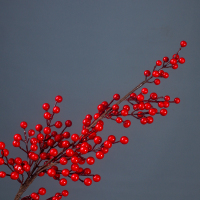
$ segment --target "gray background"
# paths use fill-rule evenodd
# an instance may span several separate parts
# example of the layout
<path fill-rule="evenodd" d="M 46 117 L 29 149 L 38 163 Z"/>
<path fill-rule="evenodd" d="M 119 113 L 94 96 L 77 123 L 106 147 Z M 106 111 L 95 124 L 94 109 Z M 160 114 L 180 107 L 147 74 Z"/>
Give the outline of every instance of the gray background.
<path fill-rule="evenodd" d="M 162 60 L 165 55 L 170 57 L 178 50 L 180 41 L 184 40 L 188 41 L 188 46 L 181 51 L 180 55 L 186 58 L 186 63 L 175 70 L 168 70 L 170 75 L 168 80 L 161 80 L 161 85 L 157 86 L 152 84 L 148 85 L 150 92 L 156 91 L 160 96 L 168 94 L 171 98 L 180 97 L 181 101 L 179 105 L 172 104 L 168 109 L 167 117 L 156 116 L 154 124 L 142 126 L 137 119 L 132 119 L 132 124 L 130 128 L 126 129 L 112 121 L 104 120 L 105 124 L 104 131 L 100 133 L 105 140 L 109 134 L 115 134 L 118 140 L 122 134 L 128 136 L 130 141 L 126 146 L 118 144 L 113 146 L 103 160 L 96 160 L 95 165 L 91 167 L 93 173 L 101 174 L 102 180 L 87 187 L 79 181 L 75 183 L 69 180 L 67 187 L 62 187 L 56 182 L 46 176 L 34 182 L 25 194 L 37 191 L 39 187 L 44 186 L 47 190 L 47 195 L 40 199 L 45 199 L 64 189 L 69 190 L 69 195 L 66 199 L 93 199 L 98 200 L 102 199 L 167 200 L 200 200 L 200 170 L 199 97 L 199 73 L 199 56 L 200 40 L 199 15 L 200 1 L 196 0 L 173 0 L 104 1 L 87 1 L 0 1 L 0 111 L 0 127 L 1 131 L 0 140 L 5 142 L 7 147 L 10 151 L 10 156 L 15 157 L 20 154 L 23 158 L 23 153 L 18 149 L 11 147 L 14 133 L 23 133 L 19 125 L 22 120 L 28 121 L 28 127 L 33 129 L 38 122 L 44 125 L 42 104 L 48 102 L 53 106 L 55 96 L 59 94 L 63 96 L 64 102 L 60 104 L 61 112 L 56 119 L 64 122 L 67 118 L 72 120 L 73 126 L 68 130 L 72 133 L 80 133 L 83 119 L 87 113 L 96 114 L 96 106 L 103 101 L 112 99 L 113 94 L 118 93 L 123 96 L 144 79 L 143 72 L 147 69 L 151 70 L 158 59 Z M 19 184 L 8 177 L 0 180 L 0 199 L 13 199 L 19 188 Z M 1 165 L 0 170 L 6 170 Z"/>

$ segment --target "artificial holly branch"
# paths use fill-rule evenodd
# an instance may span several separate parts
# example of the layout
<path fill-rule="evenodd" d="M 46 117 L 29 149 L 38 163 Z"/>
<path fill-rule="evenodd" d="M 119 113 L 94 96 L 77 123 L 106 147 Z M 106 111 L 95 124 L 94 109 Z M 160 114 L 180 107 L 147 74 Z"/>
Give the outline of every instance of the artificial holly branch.
<path fill-rule="evenodd" d="M 128 93 L 121 99 L 119 94 L 114 94 L 113 98 L 110 102 L 104 101 L 97 106 L 98 113 L 94 114 L 94 120 L 92 115 L 88 114 L 83 121 L 83 127 L 80 135 L 76 134 L 71 134 L 65 130 L 73 125 L 70 120 L 65 121 L 64 127 L 60 132 L 56 131 L 52 131 L 52 128 L 62 129 L 63 125 L 61 121 L 57 121 L 52 125 L 53 118 L 61 111 L 58 105 L 64 99 L 59 94 L 55 99 L 55 104 L 51 113 L 49 110 L 51 106 L 47 103 L 43 103 L 44 117 L 46 121 L 46 126 L 44 127 L 40 124 L 35 125 L 35 130 L 31 129 L 27 131 L 27 122 L 24 121 L 19 124 L 24 131 L 24 138 L 19 134 L 14 134 L 13 146 L 19 148 L 27 155 L 27 159 L 23 160 L 19 157 L 8 159 L 9 150 L 5 148 L 5 142 L 0 142 L 1 157 L 0 158 L 0 165 L 6 165 L 11 172 L 7 173 L 3 171 L 0 172 L 0 178 L 4 178 L 8 176 L 13 180 L 18 181 L 21 185 L 18 192 L 13 200 L 19 200 L 22 195 L 36 178 L 44 176 L 46 174 L 56 180 L 62 186 L 67 186 L 67 177 L 74 181 L 81 181 L 87 186 L 91 185 L 92 181 L 99 182 L 102 178 L 97 174 L 92 174 L 90 168 L 84 168 L 80 167 L 85 163 L 92 166 L 95 162 L 95 158 L 92 156 L 85 157 L 89 153 L 94 153 L 97 159 L 103 159 L 105 154 L 107 154 L 112 146 L 117 143 L 127 144 L 129 141 L 128 137 L 123 136 L 117 141 L 115 135 L 109 135 L 107 140 L 103 142 L 100 133 L 103 129 L 104 124 L 103 119 L 115 120 L 118 124 L 122 123 L 125 128 L 129 128 L 132 122 L 128 119 L 124 120 L 125 117 L 133 117 L 138 120 L 144 125 L 153 123 L 153 116 L 157 114 L 163 116 L 167 116 L 167 109 L 171 103 L 180 103 L 180 99 L 176 97 L 172 101 L 169 95 L 159 96 L 153 91 L 148 98 L 144 96 L 148 93 L 148 88 L 142 88 L 138 94 L 134 93 L 145 84 L 148 83 L 160 84 L 162 78 L 167 79 L 169 76 L 168 72 L 164 71 L 168 68 L 177 69 L 179 64 L 185 63 L 185 59 L 179 56 L 180 50 L 188 44 L 184 40 L 180 44 L 181 46 L 177 53 L 173 55 L 171 59 L 164 57 L 163 62 L 158 60 L 151 73 L 149 70 L 144 71 L 145 80 Z M 20 200 L 36 200 L 40 199 L 40 195 L 46 195 L 46 189 L 43 187 L 27 196 Z M 67 190 L 63 190 L 61 193 L 57 193 L 52 197 L 46 200 L 58 200 L 69 195 Z M 58 164 L 65 166 L 70 161 L 71 163 L 70 168 L 61 169 Z M 121 108 L 118 106 L 123 102 L 127 103 Z M 20 145 L 24 143 L 25 148 Z M 71 142 L 68 140 L 71 136 Z"/>

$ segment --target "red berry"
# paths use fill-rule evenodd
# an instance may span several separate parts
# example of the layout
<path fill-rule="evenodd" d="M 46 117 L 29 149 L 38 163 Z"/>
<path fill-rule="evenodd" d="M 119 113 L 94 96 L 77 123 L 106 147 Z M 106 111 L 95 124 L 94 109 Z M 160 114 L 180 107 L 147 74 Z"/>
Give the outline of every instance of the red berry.
<path fill-rule="evenodd" d="M 126 128 L 130 127 L 131 123 L 131 121 L 130 120 L 126 120 L 123 122 L 123 126 Z"/>
<path fill-rule="evenodd" d="M 39 141 L 43 141 L 44 139 L 44 135 L 41 133 L 40 132 L 37 136 L 37 138 Z"/>
<path fill-rule="evenodd" d="M 113 135 L 109 135 L 108 138 L 108 140 L 112 143 L 114 143 L 116 139 L 117 138 Z"/>
<path fill-rule="evenodd" d="M 155 85 L 159 85 L 160 83 L 160 79 L 155 79 L 154 81 Z"/>
<path fill-rule="evenodd" d="M 39 195 L 38 194 L 33 192 L 30 196 L 31 196 L 31 198 L 35 200 L 39 200 Z"/>
<path fill-rule="evenodd" d="M 97 153 L 96 151 L 96 158 L 99 159 L 103 159 L 104 157 L 104 153 L 102 151 L 98 151 Z"/>
<path fill-rule="evenodd" d="M 186 63 L 185 62 L 185 58 L 182 57 L 178 60 L 180 64 Z"/>
<path fill-rule="evenodd" d="M 149 124 L 153 123 L 153 117 L 149 116 L 147 118 L 147 123 Z"/>
<path fill-rule="evenodd" d="M 163 102 L 159 102 L 158 105 L 160 108 L 164 107 L 164 103 Z"/>
<path fill-rule="evenodd" d="M 95 120 L 99 118 L 100 116 L 99 112 L 98 114 L 97 112 L 94 116 L 94 118 Z"/>
<path fill-rule="evenodd" d="M 65 132 L 61 135 L 66 139 L 68 139 L 70 137 L 70 133 L 69 132 Z"/>
<path fill-rule="evenodd" d="M 144 110 L 145 109 L 145 105 L 144 102 L 142 102 L 138 104 L 138 109 L 140 110 Z"/>
<path fill-rule="evenodd" d="M 88 127 L 90 125 L 91 121 L 92 120 L 86 119 L 85 118 L 82 122 L 84 126 Z"/>
<path fill-rule="evenodd" d="M 162 76 L 164 72 L 163 70 L 159 70 L 159 75 Z"/>
<path fill-rule="evenodd" d="M 43 116 L 45 119 L 49 120 L 51 118 L 51 114 L 49 112 L 45 112 Z"/>
<path fill-rule="evenodd" d="M 63 190 L 62 193 L 62 195 L 66 197 L 67 195 L 68 197 L 69 192 L 67 190 Z"/>
<path fill-rule="evenodd" d="M 115 104 L 112 106 L 112 110 L 118 111 L 117 110 L 119 109 L 119 105 Z"/>
<path fill-rule="evenodd" d="M 123 108 L 123 110 L 125 110 L 129 111 L 130 110 L 130 106 L 128 105 L 124 105 Z"/>
<path fill-rule="evenodd" d="M 68 140 L 64 140 L 63 142 L 62 140 L 62 147 L 64 148 L 68 148 L 70 146 L 70 142 Z"/>
<path fill-rule="evenodd" d="M 25 164 L 23 167 L 23 170 L 27 172 L 30 171 L 30 165 L 29 164 Z"/>
<path fill-rule="evenodd" d="M 162 76 L 165 78 L 168 78 L 169 76 L 170 75 L 166 72 L 164 72 Z"/>
<path fill-rule="evenodd" d="M 51 177 L 55 176 L 56 174 L 56 170 L 54 169 L 50 169 L 52 168 L 48 169 L 47 174 Z"/>
<path fill-rule="evenodd" d="M 143 101 L 144 100 L 144 96 L 141 94 L 140 93 L 137 97 L 138 102 L 139 101 Z"/>
<path fill-rule="evenodd" d="M 156 64 L 157 66 L 161 66 L 162 65 L 162 61 L 158 60 L 157 59 Z"/>
<path fill-rule="evenodd" d="M 72 149 L 68 149 L 66 150 L 66 154 L 68 157 L 72 157 L 74 155 L 74 151 Z"/>
<path fill-rule="evenodd" d="M 123 144 L 127 144 L 129 141 L 128 137 L 124 136 L 123 135 L 120 139 L 120 142 Z"/>
<path fill-rule="evenodd" d="M 9 150 L 8 149 L 4 149 L 2 150 L 1 151 L 1 155 L 7 157 L 9 154 Z"/>
<path fill-rule="evenodd" d="M 48 103 L 44 103 L 43 106 L 42 106 L 45 111 L 49 110 L 50 106 Z"/>
<path fill-rule="evenodd" d="M 32 129 L 31 128 L 28 132 L 29 136 L 33 136 L 35 133 L 36 132 Z"/>
<path fill-rule="evenodd" d="M 153 106 L 148 102 L 144 104 L 146 110 L 148 110 Z"/>
<path fill-rule="evenodd" d="M 144 73 L 145 76 L 149 77 L 151 74 L 152 73 L 148 70 L 145 70 Z"/>
<path fill-rule="evenodd" d="M 41 124 L 37 124 L 35 127 L 36 131 L 40 132 L 43 128 Z M 34 133 L 33 136 L 35 133 L 34 131 Z M 29 131 L 30 131 L 30 130 L 29 129 Z"/>
<path fill-rule="evenodd" d="M 72 141 L 77 142 L 79 139 L 79 135 L 77 134 L 72 134 L 71 139 Z"/>
<path fill-rule="evenodd" d="M 108 140 L 107 139 L 104 143 L 104 147 L 109 148 L 113 147 L 112 146 L 112 142 L 111 142 Z"/>
<path fill-rule="evenodd" d="M 77 174 L 72 174 L 71 176 L 71 180 L 74 181 L 78 181 L 79 179 L 79 175 Z"/>
<path fill-rule="evenodd" d="M 5 178 L 6 174 L 4 171 L 0 171 L 0 178 Z"/>
<path fill-rule="evenodd" d="M 87 135 L 89 132 L 89 130 L 87 129 L 83 129 L 81 132 L 82 135 Z"/>
<path fill-rule="evenodd" d="M 60 121 L 56 121 L 54 125 L 56 128 L 61 128 L 62 126 L 62 122 Z"/>
<path fill-rule="evenodd" d="M 148 118 L 144 117 L 140 119 L 140 123 L 144 125 L 147 123 L 147 119 Z"/>
<path fill-rule="evenodd" d="M 98 111 L 100 111 L 100 112 L 105 110 L 105 109 L 104 105 L 100 104 L 97 106 Z"/>
<path fill-rule="evenodd" d="M 169 60 L 169 58 L 167 57 L 163 57 L 163 61 L 166 62 L 170 61 Z"/>
<path fill-rule="evenodd" d="M 43 160 L 47 159 L 47 153 L 44 152 L 40 154 L 40 158 Z"/>
<path fill-rule="evenodd" d="M 134 93 L 131 93 L 130 96 L 133 100 L 134 99 L 138 96 Z"/>
<path fill-rule="evenodd" d="M 75 156 L 74 155 L 71 159 L 71 161 L 73 164 L 77 164 L 79 162 L 79 158 Z"/>
<path fill-rule="evenodd" d="M 114 100 L 119 100 L 120 99 L 120 95 L 118 94 L 114 94 L 113 97 Z"/>
<path fill-rule="evenodd" d="M 121 117 L 117 117 L 116 120 L 117 123 L 122 123 L 122 121 L 123 121 Z"/>
<path fill-rule="evenodd" d="M 39 189 L 38 192 L 40 195 L 45 195 L 46 193 L 46 189 L 42 187 L 42 188 Z"/>
<path fill-rule="evenodd" d="M 156 110 L 154 108 L 150 108 L 152 109 L 149 109 L 149 114 L 153 116 L 154 115 L 156 114 Z"/>
<path fill-rule="evenodd" d="M 170 101 L 170 96 L 168 95 L 167 94 L 164 98 L 165 101 Z"/>
<path fill-rule="evenodd" d="M 25 129 L 27 126 L 27 122 L 23 121 L 20 123 L 21 128 Z"/>
<path fill-rule="evenodd" d="M 178 68 L 178 64 L 174 64 L 172 67 L 173 69 L 177 69 Z"/>
<path fill-rule="evenodd" d="M 12 180 L 17 180 L 19 178 L 19 174 L 16 172 L 11 172 L 10 177 Z"/>
<path fill-rule="evenodd" d="M 12 158 L 11 157 L 8 161 L 9 166 L 10 165 L 14 165 L 14 159 Z"/>
<path fill-rule="evenodd" d="M 0 158 L 0 165 L 3 165 L 4 163 L 4 159 L 2 158 Z"/>
<path fill-rule="evenodd" d="M 89 178 L 85 178 L 84 183 L 86 186 L 90 186 L 92 184 L 92 180 Z"/>
<path fill-rule="evenodd" d="M 147 94 L 148 93 L 148 89 L 146 88 L 142 88 L 141 92 L 144 94 Z"/>
<path fill-rule="evenodd" d="M 58 95 L 55 97 L 55 101 L 59 103 L 61 103 L 63 99 L 62 96 Z"/>
<path fill-rule="evenodd" d="M 103 129 L 103 125 L 101 124 L 96 124 L 95 126 L 95 130 L 98 131 L 102 131 Z"/>
<path fill-rule="evenodd" d="M 50 153 L 50 155 L 55 157 L 56 155 L 57 157 L 58 151 L 58 150 L 54 148 L 52 149 L 51 149 L 49 153 Z"/>
<path fill-rule="evenodd" d="M 87 114 L 85 118 L 91 120 L 92 120 L 92 117 L 89 113 L 88 116 Z M 104 106 L 103 102 L 102 103 Z"/>
<path fill-rule="evenodd" d="M 56 105 L 53 109 L 53 112 L 57 114 L 58 113 L 60 112 L 60 108 L 57 106 Z"/>
<path fill-rule="evenodd" d="M 178 104 L 180 103 L 180 99 L 179 98 L 175 98 L 174 101 L 177 105 Z"/>
<path fill-rule="evenodd" d="M 45 172 L 41 172 L 37 175 L 41 177 L 45 175 Z"/>
<path fill-rule="evenodd" d="M 12 143 L 14 147 L 19 147 L 20 146 L 20 142 L 18 141 L 13 141 L 13 143 Z"/>
<path fill-rule="evenodd" d="M 78 171 L 79 167 L 79 165 L 77 164 L 72 164 L 71 166 L 71 170 L 74 171 Z"/>
<path fill-rule="evenodd" d="M 177 64 L 177 60 L 174 58 L 170 60 L 170 62 L 172 65 Z"/>
<path fill-rule="evenodd" d="M 71 127 L 72 125 L 72 124 L 71 120 L 67 120 L 65 123 L 66 127 Z"/>
<path fill-rule="evenodd" d="M 167 114 L 167 110 L 166 109 L 162 109 L 161 108 L 160 113 L 162 116 L 166 116 Z"/>
<path fill-rule="evenodd" d="M 93 165 L 95 161 L 96 160 L 92 157 L 88 157 L 86 160 L 89 165 Z"/>
<path fill-rule="evenodd" d="M 48 139 L 47 142 L 48 147 L 49 146 L 53 146 L 55 142 L 53 139 Z"/>
<path fill-rule="evenodd" d="M 128 115 L 128 111 L 123 109 L 122 111 L 121 109 L 121 115 L 123 116 L 127 116 Z"/>
<path fill-rule="evenodd" d="M 186 47 L 187 46 L 187 42 L 185 41 L 181 41 L 180 43 L 181 47 Z"/>
<path fill-rule="evenodd" d="M 15 134 L 14 137 L 15 142 L 16 141 L 20 141 L 22 138 L 20 134 Z"/>
<path fill-rule="evenodd" d="M 66 165 L 68 161 L 66 157 L 61 157 L 60 160 L 60 164 L 62 165 Z"/>
<path fill-rule="evenodd" d="M 101 176 L 97 174 L 93 176 L 93 181 L 98 182 L 101 180 Z"/>
<path fill-rule="evenodd" d="M 179 59 L 179 55 L 178 54 L 174 54 L 173 57 L 174 58 L 177 60 Z"/>
<path fill-rule="evenodd" d="M 49 127 L 45 127 L 43 130 L 44 133 L 46 134 L 50 134 L 51 132 L 51 128 Z"/>
<path fill-rule="evenodd" d="M 62 187 L 63 186 L 67 185 L 67 180 L 65 178 L 61 178 L 63 179 L 60 179 L 59 183 Z"/>
<path fill-rule="evenodd" d="M 165 108 L 169 107 L 169 105 L 170 105 L 168 101 L 164 101 L 163 103 Z"/>
<path fill-rule="evenodd" d="M 88 148 L 83 146 L 80 148 L 80 153 L 85 154 L 89 153 L 88 152 Z"/>
<path fill-rule="evenodd" d="M 100 144 L 102 142 L 102 138 L 100 136 L 96 136 L 94 139 L 94 143 L 96 144 Z"/>
<path fill-rule="evenodd" d="M 66 177 L 67 176 L 68 176 L 70 172 L 69 171 L 68 169 L 63 169 L 62 171 L 62 175 Z"/>
<path fill-rule="evenodd" d="M 150 94 L 150 98 L 154 100 L 157 99 L 157 94 L 153 92 L 153 93 Z"/>
<path fill-rule="evenodd" d="M 36 144 L 32 144 L 30 148 L 32 152 L 33 151 L 37 151 L 38 147 Z"/>

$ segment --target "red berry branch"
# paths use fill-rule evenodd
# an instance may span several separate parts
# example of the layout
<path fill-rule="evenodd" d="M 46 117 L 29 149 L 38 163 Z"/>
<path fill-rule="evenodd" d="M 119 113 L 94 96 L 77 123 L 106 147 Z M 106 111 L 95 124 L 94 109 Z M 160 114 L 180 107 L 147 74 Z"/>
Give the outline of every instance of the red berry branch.
<path fill-rule="evenodd" d="M 173 55 L 171 59 L 164 57 L 163 62 L 158 60 L 151 73 L 149 70 L 144 71 L 145 80 L 127 94 L 121 100 L 119 94 L 114 94 L 113 98 L 110 102 L 104 101 L 96 107 L 98 111 L 93 117 L 89 113 L 83 120 L 83 126 L 81 134 L 71 134 L 66 129 L 72 126 L 72 122 L 68 119 L 63 126 L 62 121 L 57 121 L 52 125 L 52 121 L 60 111 L 58 104 L 62 102 L 62 96 L 58 95 L 55 99 L 56 102 L 51 112 L 49 103 L 44 103 L 42 107 L 45 111 L 43 116 L 46 121 L 46 126 L 44 127 L 40 124 L 36 125 L 34 129 L 27 130 L 28 123 L 24 121 L 19 124 L 24 131 L 23 136 L 19 134 L 14 134 L 13 146 L 21 149 L 28 157 L 23 161 L 21 157 L 12 158 L 8 158 L 9 150 L 5 148 L 5 142 L 0 142 L 1 157 L 0 158 L 0 165 L 6 165 L 10 171 L 7 173 L 3 171 L 0 172 L 0 177 L 4 178 L 9 175 L 11 179 L 19 182 L 20 186 L 19 190 L 14 199 L 19 200 L 24 192 L 37 177 L 41 177 L 46 174 L 51 177 L 62 186 L 66 186 L 68 178 L 74 181 L 81 181 L 87 186 L 91 185 L 93 181 L 98 183 L 101 179 L 101 175 L 93 174 L 90 168 L 84 168 L 80 166 L 85 163 L 92 166 L 95 162 L 95 157 L 98 159 L 103 159 L 113 145 L 118 143 L 127 144 L 129 141 L 128 137 L 122 136 L 118 141 L 114 135 L 109 135 L 107 140 L 103 141 L 100 133 L 103 129 L 104 125 L 103 119 L 113 120 L 122 125 L 126 128 L 130 127 L 131 123 L 130 118 L 132 117 L 140 121 L 142 125 L 154 123 L 154 115 L 167 116 L 167 109 L 171 103 L 180 103 L 180 99 L 176 97 L 172 101 L 169 95 L 161 96 L 154 92 L 147 96 L 149 90 L 144 86 L 138 94 L 134 93 L 145 84 L 152 83 L 156 85 L 160 85 L 162 78 L 166 79 L 170 76 L 165 70 L 168 68 L 177 69 L 179 64 L 185 63 L 185 59 L 179 56 L 180 50 L 188 44 L 184 40 L 180 44 L 181 46 L 177 53 Z M 41 196 L 46 194 L 46 189 L 43 187 L 23 198 L 20 200 L 38 200 Z M 52 196 L 46 200 L 58 200 L 69 195 L 67 190 L 61 190 L 63 191 Z M 69 161 L 70 165 L 62 170 L 62 166 L 66 166 Z M 123 101 L 125 105 L 119 106 Z"/>

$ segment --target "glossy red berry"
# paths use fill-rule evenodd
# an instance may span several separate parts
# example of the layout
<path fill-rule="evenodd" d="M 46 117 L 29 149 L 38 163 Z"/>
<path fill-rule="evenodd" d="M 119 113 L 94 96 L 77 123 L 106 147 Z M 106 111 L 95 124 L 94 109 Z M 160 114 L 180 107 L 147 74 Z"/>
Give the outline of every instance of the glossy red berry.
<path fill-rule="evenodd" d="M 101 176 L 97 174 L 93 176 L 93 181 L 98 182 L 101 180 Z"/>
<path fill-rule="evenodd" d="M 4 163 L 4 159 L 2 158 L 0 158 L 0 165 L 3 165 Z"/>
<path fill-rule="evenodd" d="M 120 99 L 120 95 L 118 94 L 114 94 L 113 97 L 114 100 L 119 100 Z"/>
<path fill-rule="evenodd" d="M 100 116 L 99 112 L 98 114 L 97 112 L 94 116 L 94 118 L 95 120 L 99 118 Z"/>
<path fill-rule="evenodd" d="M 47 173 L 50 177 L 54 177 L 56 174 L 56 170 L 54 169 L 50 169 L 52 168 L 48 169 Z"/>
<path fill-rule="evenodd" d="M 162 65 L 162 61 L 158 60 L 157 59 L 156 64 L 157 66 L 161 66 Z"/>
<path fill-rule="evenodd" d="M 63 99 L 62 96 L 58 95 L 55 97 L 55 101 L 59 103 L 61 103 Z"/>
<path fill-rule="evenodd" d="M 109 148 L 113 147 L 112 146 L 112 142 L 111 142 L 108 140 L 107 139 L 104 143 L 104 147 Z"/>
<path fill-rule="evenodd" d="M 68 148 L 70 146 L 70 142 L 68 140 L 64 140 L 63 142 L 62 140 L 62 147 L 64 148 Z"/>
<path fill-rule="evenodd" d="M 174 54 L 173 57 L 174 58 L 177 60 L 179 59 L 179 55 L 178 54 Z"/>
<path fill-rule="evenodd" d="M 60 179 L 59 183 L 62 187 L 63 186 L 67 185 L 67 180 L 65 178 L 61 178 L 63 179 Z"/>
<path fill-rule="evenodd" d="M 167 57 L 163 57 L 163 61 L 166 62 L 170 61 L 169 60 L 169 58 Z"/>
<path fill-rule="evenodd" d="M 61 135 L 66 139 L 68 139 L 70 137 L 70 133 L 69 132 L 65 132 Z"/>
<path fill-rule="evenodd" d="M 149 114 L 153 116 L 154 115 L 156 114 L 156 110 L 154 108 L 150 108 L 152 109 L 149 109 Z"/>
<path fill-rule="evenodd" d="M 36 144 L 32 144 L 30 148 L 32 152 L 33 151 L 37 151 L 38 147 Z"/>
<path fill-rule="evenodd" d="M 70 173 L 68 169 L 63 169 L 61 173 L 62 173 L 63 177 L 64 175 L 65 177 L 69 175 L 69 173 Z"/>
<path fill-rule="evenodd" d="M 86 161 L 89 165 L 93 165 L 95 163 L 95 159 L 92 157 L 88 157 L 86 160 Z"/>
<path fill-rule="evenodd" d="M 154 100 L 157 99 L 157 94 L 153 92 L 153 93 L 150 94 L 150 98 Z"/>
<path fill-rule="evenodd" d="M 170 101 L 170 96 L 168 95 L 167 94 L 164 98 L 165 101 Z"/>
<path fill-rule="evenodd" d="M 103 125 L 101 124 L 96 124 L 95 126 L 95 130 L 98 131 L 102 131 L 103 129 Z"/>
<path fill-rule="evenodd" d="M 144 117 L 140 119 L 140 123 L 144 125 L 147 123 L 147 119 L 148 118 Z"/>
<path fill-rule="evenodd" d="M 88 152 L 88 148 L 83 146 L 80 148 L 80 153 L 85 154 L 89 153 Z"/>
<path fill-rule="evenodd" d="M 63 190 L 62 193 L 62 195 L 66 197 L 67 195 L 68 197 L 69 192 L 67 190 Z"/>
<path fill-rule="evenodd" d="M 60 162 L 61 165 L 65 165 L 69 162 L 68 161 L 66 157 L 61 157 L 59 162 Z"/>
<path fill-rule="evenodd" d="M 185 62 L 185 58 L 182 57 L 178 60 L 180 64 L 186 63 Z"/>
<path fill-rule="evenodd" d="M 19 174 L 16 172 L 11 172 L 10 177 L 12 180 L 17 180 L 19 178 Z"/>
<path fill-rule="evenodd" d="M 72 125 L 72 124 L 71 120 L 67 120 L 65 123 L 66 127 L 71 127 Z"/>
<path fill-rule="evenodd" d="M 35 127 L 36 131 L 40 132 L 43 128 L 41 124 L 37 124 Z M 34 131 L 34 134 L 32 133 L 34 136 L 35 132 Z M 30 131 L 30 130 L 29 129 L 29 131 Z"/>
<path fill-rule="evenodd" d="M 49 120 L 51 118 L 51 114 L 49 112 L 45 112 L 43 116 L 45 119 Z"/>
<path fill-rule="evenodd" d="M 104 105 L 100 104 L 97 106 L 98 111 L 100 111 L 100 112 L 105 110 L 105 109 Z"/>
<path fill-rule="evenodd" d="M 129 141 L 128 137 L 124 136 L 123 135 L 120 139 L 120 142 L 123 144 L 127 144 Z"/>
<path fill-rule="evenodd" d="M 166 116 L 167 114 L 167 110 L 166 109 L 162 109 L 161 108 L 160 113 L 162 116 Z"/>
<path fill-rule="evenodd" d="M 13 141 L 13 143 L 12 143 L 14 147 L 19 147 L 20 146 L 20 142 L 18 141 Z"/>
<path fill-rule="evenodd" d="M 50 155 L 55 157 L 56 155 L 57 157 L 58 151 L 58 150 L 54 148 L 52 149 L 51 149 L 49 153 L 50 153 Z"/>
<path fill-rule="evenodd" d="M 76 182 L 77 181 L 79 180 L 79 175 L 75 173 L 76 174 L 72 174 L 71 176 L 71 180 Z"/>
<path fill-rule="evenodd" d="M 122 121 L 123 121 L 121 117 L 117 117 L 116 120 L 117 123 L 122 123 Z"/>
<path fill-rule="evenodd" d="M 51 132 L 51 128 L 49 127 L 45 127 L 43 130 L 44 133 L 46 134 L 50 134 Z"/>
<path fill-rule="evenodd" d="M 141 94 L 140 93 L 137 97 L 138 102 L 139 101 L 143 101 L 144 100 L 144 96 Z"/>
<path fill-rule="evenodd" d="M 53 109 L 53 113 L 57 113 L 56 114 L 60 112 L 60 108 L 57 106 L 56 105 Z"/>
<path fill-rule="evenodd" d="M 170 105 L 168 101 L 164 101 L 163 103 L 165 108 L 169 107 L 169 105 Z"/>
<path fill-rule="evenodd" d="M 112 110 L 118 111 L 117 110 L 119 109 L 119 105 L 115 104 L 112 106 Z"/>
<path fill-rule="evenodd" d="M 153 117 L 149 116 L 147 118 L 147 123 L 149 124 L 153 123 L 154 119 L 153 121 Z"/>
<path fill-rule="evenodd" d="M 84 183 L 86 186 L 90 186 L 92 184 L 92 180 L 89 178 L 85 178 Z"/>
<path fill-rule="evenodd" d="M 43 195 L 47 194 L 46 193 L 46 189 L 42 187 L 38 190 L 38 194 Z"/>
<path fill-rule="evenodd" d="M 149 77 L 151 74 L 152 73 L 148 70 L 145 70 L 144 73 L 145 76 Z"/>
<path fill-rule="evenodd" d="M 178 64 L 174 64 L 172 67 L 173 69 L 177 69 L 178 68 Z"/>
<path fill-rule="evenodd" d="M 170 60 L 170 62 L 172 65 L 177 64 L 177 60 L 174 58 Z"/>
<path fill-rule="evenodd" d="M 155 85 L 159 85 L 161 81 L 159 80 L 161 79 L 155 79 L 154 82 Z"/>
<path fill-rule="evenodd" d="M 11 157 L 8 161 L 9 166 L 10 165 L 14 165 L 14 159 L 12 158 Z"/>
<path fill-rule="evenodd" d="M 102 142 L 102 138 L 100 136 L 96 136 L 94 139 L 94 143 L 96 144 L 100 144 Z"/>
<path fill-rule="evenodd" d="M 16 141 L 20 141 L 22 138 L 20 134 L 15 134 L 14 137 L 15 142 Z"/>
<path fill-rule="evenodd" d="M 51 106 L 47 103 L 44 103 L 43 106 L 42 106 L 45 111 L 48 111 L 50 107 Z"/>
<path fill-rule="evenodd" d="M 164 103 L 162 102 L 158 102 L 158 105 L 160 108 L 164 107 Z"/>
<path fill-rule="evenodd" d="M 84 126 L 88 127 L 90 125 L 91 121 L 92 120 L 86 119 L 85 118 L 82 122 Z"/>
<path fill-rule="evenodd" d="M 23 121 L 20 123 L 21 128 L 25 129 L 27 126 L 27 122 Z"/>
<path fill-rule="evenodd" d="M 23 170 L 27 172 L 30 171 L 30 165 L 29 164 L 25 164 L 23 167 Z"/>
<path fill-rule="evenodd" d="M 1 155 L 7 157 L 9 154 L 9 150 L 8 149 L 4 149 L 2 150 L 1 151 Z"/>
<path fill-rule="evenodd" d="M 114 135 L 110 135 L 109 134 L 108 139 L 111 143 L 114 143 L 116 141 L 116 137 Z"/>
<path fill-rule="evenodd" d="M 131 123 L 131 121 L 130 120 L 126 120 L 123 122 L 123 126 L 126 128 L 130 127 Z"/>
<path fill-rule="evenodd" d="M 74 151 L 72 149 L 68 149 L 66 150 L 66 154 L 68 157 L 72 157 L 74 155 Z"/>
<path fill-rule="evenodd" d="M 185 41 L 181 41 L 180 43 L 181 47 L 186 47 L 187 46 L 187 42 Z"/>
<path fill-rule="evenodd" d="M 162 76 L 166 79 L 167 78 L 169 77 L 169 74 L 166 72 L 164 72 Z"/>
<path fill-rule="evenodd" d="M 30 137 L 34 135 L 35 133 L 36 132 L 32 129 L 31 128 L 28 132 L 28 134 Z"/>
<path fill-rule="evenodd" d="M 99 159 L 103 159 L 104 157 L 104 153 L 102 151 L 98 151 L 97 153 L 96 151 L 96 158 Z"/>
<path fill-rule="evenodd" d="M 6 174 L 4 171 L 0 171 L 0 178 L 5 178 Z"/>
<path fill-rule="evenodd" d="M 178 104 L 180 103 L 180 99 L 179 98 L 175 98 L 174 101 L 177 105 Z"/>
<path fill-rule="evenodd" d="M 30 195 L 33 200 L 39 200 L 39 195 L 38 194 L 33 192 L 31 195 Z"/>
<path fill-rule="evenodd" d="M 144 104 L 146 110 L 148 110 L 153 106 L 148 102 Z"/>

